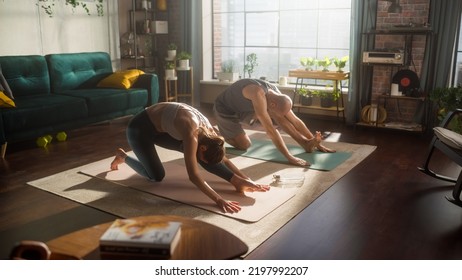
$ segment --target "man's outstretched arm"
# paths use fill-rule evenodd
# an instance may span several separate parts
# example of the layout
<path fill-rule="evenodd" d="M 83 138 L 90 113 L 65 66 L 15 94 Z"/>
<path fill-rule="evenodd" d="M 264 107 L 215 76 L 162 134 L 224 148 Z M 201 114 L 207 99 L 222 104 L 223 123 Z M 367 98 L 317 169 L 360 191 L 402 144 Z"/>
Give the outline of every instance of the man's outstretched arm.
<path fill-rule="evenodd" d="M 291 164 L 303 166 L 309 165 L 309 163 L 302 159 L 293 156 L 289 151 L 279 132 L 274 128 L 271 117 L 268 113 L 267 108 L 268 110 L 267 102 L 264 91 L 260 87 L 253 85 L 243 88 L 243 95 L 247 98 L 251 100 L 255 111 L 255 115 L 258 119 L 264 128 L 267 134 L 272 141 L 276 147 L 288 160 Z"/>

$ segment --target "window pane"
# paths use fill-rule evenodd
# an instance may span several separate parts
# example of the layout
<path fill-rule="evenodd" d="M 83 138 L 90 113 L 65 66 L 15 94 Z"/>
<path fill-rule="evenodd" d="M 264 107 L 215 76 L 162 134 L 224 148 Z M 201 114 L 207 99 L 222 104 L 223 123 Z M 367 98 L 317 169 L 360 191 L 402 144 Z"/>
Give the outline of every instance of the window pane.
<path fill-rule="evenodd" d="M 234 72 L 238 72 L 243 77 L 244 61 L 244 48 L 228 47 L 220 47 L 214 49 L 214 67 L 215 73 L 221 71 L 221 66 L 222 68 L 223 63 L 227 63 L 232 62 L 234 66 L 233 69 Z"/>
<path fill-rule="evenodd" d="M 350 28 L 350 10 L 321 10 L 319 17 L 319 28 L 318 26 L 319 37 L 318 48 L 349 48 Z"/>
<path fill-rule="evenodd" d="M 246 20 L 246 46 L 278 46 L 278 13 L 274 12 L 268 12 L 266 13 L 247 13 Z"/>
<path fill-rule="evenodd" d="M 461 20 L 460 26 L 458 40 L 458 44 L 457 59 L 456 64 L 453 66 L 456 68 L 454 72 L 452 73 L 455 73 L 455 76 L 453 80 L 453 86 L 462 86 L 462 33 L 462 22 Z"/>
<path fill-rule="evenodd" d="M 213 8 L 215 13 L 220 12 L 240 12 L 244 11 L 244 0 L 214 0 L 213 3 Z"/>
<path fill-rule="evenodd" d="M 278 48 L 246 48 L 246 56 L 254 52 L 257 56 L 257 64 L 251 78 L 257 78 L 264 77 L 268 80 L 273 81 L 277 81 L 279 76 L 278 73 Z M 249 77 L 247 73 L 244 74 L 247 79 Z"/>
<path fill-rule="evenodd" d="M 252 1 L 247 0 L 245 5 L 246 11 L 277 11 L 279 8 L 279 0 L 250 0 Z"/>
<path fill-rule="evenodd" d="M 323 1 L 319 1 L 319 9 L 350 9 L 351 7 L 351 0 L 321 0 Z"/>
<path fill-rule="evenodd" d="M 277 81 L 280 76 L 287 76 L 290 69 L 302 68 L 299 58 L 310 57 L 319 59 L 336 57 L 340 58 L 349 55 L 351 0 L 247 0 L 243 1 L 231 0 L 214 0 L 214 71 L 220 71 L 222 62 L 230 60 L 234 60 L 240 74 L 244 77 L 243 71 L 247 54 L 256 53 L 258 65 L 251 77 L 265 77 L 271 81 Z M 335 70 L 333 65 L 330 69 Z"/>
<path fill-rule="evenodd" d="M 456 76 L 454 80 L 454 86 L 462 86 L 462 53 L 460 52 L 459 51 L 457 55 L 456 70 Z"/>
<path fill-rule="evenodd" d="M 301 68 L 300 58 L 305 57 L 311 57 L 316 58 L 316 49 L 305 49 L 281 48 L 279 58 L 280 63 L 279 76 L 288 76 L 289 70 Z M 295 79 L 296 78 L 288 81 L 295 84 Z"/>
<path fill-rule="evenodd" d="M 311 48 L 315 48 L 317 45 L 318 20 L 317 16 L 317 12 L 313 10 L 307 11 L 293 11 L 281 12 L 280 31 L 281 29 L 280 40 L 280 47 L 290 47 Z"/>
<path fill-rule="evenodd" d="M 224 13 L 214 15 L 214 46 L 244 46 L 244 13 Z M 221 36 L 217 36 L 218 33 Z"/>
<path fill-rule="evenodd" d="M 280 0 L 280 10 L 297 10 L 314 9 L 318 9 L 319 1 L 320 0 Z"/>

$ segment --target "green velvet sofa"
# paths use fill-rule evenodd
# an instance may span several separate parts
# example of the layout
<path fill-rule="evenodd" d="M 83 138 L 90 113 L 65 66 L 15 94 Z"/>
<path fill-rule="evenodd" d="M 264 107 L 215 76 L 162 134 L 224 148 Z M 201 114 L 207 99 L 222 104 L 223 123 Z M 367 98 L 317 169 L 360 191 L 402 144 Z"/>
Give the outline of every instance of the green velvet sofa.
<path fill-rule="evenodd" d="M 5 157 L 7 143 L 35 139 L 41 136 L 113 119 L 124 116 L 136 114 L 148 106 L 158 102 L 159 94 L 159 86 L 158 77 L 154 74 L 143 74 L 138 78 L 133 86 L 128 89 L 114 88 L 102 88 L 97 86 L 98 82 L 113 73 L 112 63 L 109 54 L 102 52 L 88 52 L 84 53 L 49 54 L 44 56 L 38 55 L 0 56 L 0 68 L 13 94 L 16 108 L 0 108 L 0 134 L 1 158 Z"/>

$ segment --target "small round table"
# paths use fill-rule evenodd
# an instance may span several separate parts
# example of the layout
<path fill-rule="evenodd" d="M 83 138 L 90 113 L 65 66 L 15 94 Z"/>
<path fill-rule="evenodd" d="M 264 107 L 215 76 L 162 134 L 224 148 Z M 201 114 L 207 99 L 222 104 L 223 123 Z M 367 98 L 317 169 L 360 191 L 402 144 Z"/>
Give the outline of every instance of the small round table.
<path fill-rule="evenodd" d="M 170 259 L 184 260 L 215 259 L 230 259 L 237 258 L 244 254 L 248 251 L 248 246 L 237 237 L 225 230 L 214 225 L 195 219 L 177 216 L 167 215 L 159 215 L 157 216 L 146 216 L 131 218 L 129 219 L 158 222 L 169 222 L 173 221 L 182 223 L 181 239 Z M 61 236 L 46 243 L 50 250 L 59 255 L 67 255 L 82 259 L 100 259 L 99 244 L 99 239 L 112 222 L 102 224 L 90 227 Z"/>

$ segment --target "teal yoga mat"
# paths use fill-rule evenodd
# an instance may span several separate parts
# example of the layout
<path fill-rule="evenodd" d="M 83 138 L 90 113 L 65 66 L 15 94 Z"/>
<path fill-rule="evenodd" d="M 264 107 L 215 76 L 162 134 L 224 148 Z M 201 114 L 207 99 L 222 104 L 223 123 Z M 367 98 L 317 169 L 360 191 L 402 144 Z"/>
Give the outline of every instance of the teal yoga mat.
<path fill-rule="evenodd" d="M 333 169 L 342 163 L 350 157 L 352 153 L 348 152 L 337 151 L 334 153 L 324 153 L 316 150 L 311 153 L 307 153 L 299 146 L 287 144 L 287 146 L 292 155 L 304 159 L 311 163 L 310 169 L 329 171 Z M 250 148 L 246 151 L 238 150 L 227 144 L 226 149 L 227 153 L 230 154 L 248 157 L 269 161 L 289 164 L 286 158 L 277 149 L 271 141 L 259 140 L 253 139 Z"/>

